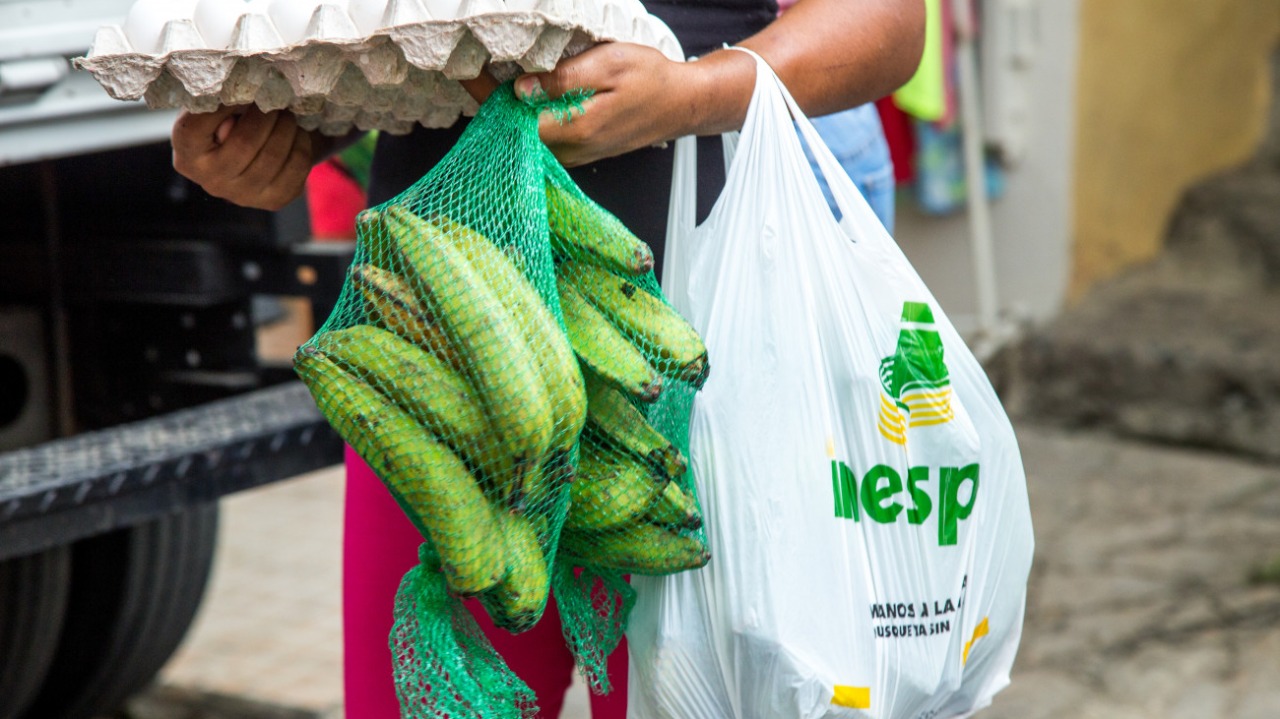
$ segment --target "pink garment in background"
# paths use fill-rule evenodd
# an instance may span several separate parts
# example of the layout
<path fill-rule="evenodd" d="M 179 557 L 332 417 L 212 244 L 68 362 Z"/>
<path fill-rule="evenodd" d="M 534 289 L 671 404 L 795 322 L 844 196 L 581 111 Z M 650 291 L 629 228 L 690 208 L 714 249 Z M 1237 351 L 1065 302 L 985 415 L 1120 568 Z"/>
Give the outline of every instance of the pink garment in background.
<path fill-rule="evenodd" d="M 357 182 L 337 164 L 335 160 L 331 158 L 314 166 L 306 180 L 306 195 L 313 238 L 317 240 L 352 240 L 356 237 L 355 226 L 355 216 L 367 206 L 365 194 Z"/>
<path fill-rule="evenodd" d="M 896 184 L 909 184 L 914 180 L 915 170 L 915 136 L 911 117 L 898 108 L 890 95 L 876 101 L 876 107 L 880 117 L 883 130 L 889 147 Z"/>
<path fill-rule="evenodd" d="M 347 480 L 344 533 L 344 552 L 345 716 L 349 719 L 399 719 L 400 710 L 392 678 L 392 664 L 388 641 L 393 623 L 394 598 L 403 575 L 416 564 L 420 535 L 370 468 L 349 446 L 346 451 Z M 517 636 L 496 628 L 476 600 L 466 603 L 486 635 L 511 668 L 535 692 L 540 710 L 539 719 L 558 719 L 574 669 L 573 658 L 562 637 L 559 617 L 553 600 L 549 602 L 543 619 L 531 630 Z M 624 642 L 610 658 L 607 670 L 615 690 L 607 696 L 591 696 L 592 719 L 626 719 L 627 654 Z"/>

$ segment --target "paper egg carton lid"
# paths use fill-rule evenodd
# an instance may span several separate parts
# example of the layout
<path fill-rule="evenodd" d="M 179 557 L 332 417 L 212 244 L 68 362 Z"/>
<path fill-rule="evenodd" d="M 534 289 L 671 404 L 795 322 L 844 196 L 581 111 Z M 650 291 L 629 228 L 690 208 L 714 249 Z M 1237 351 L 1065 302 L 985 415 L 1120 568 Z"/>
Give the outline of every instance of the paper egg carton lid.
<path fill-rule="evenodd" d="M 623 41 L 652 46 L 674 61 L 684 59 L 680 45 L 666 24 L 647 12 L 639 0 L 135 0 L 123 24 L 101 27 L 87 56 L 76 60 L 117 100 L 145 99 L 151 107 L 211 111 L 220 105 L 256 104 L 264 110 L 291 109 L 303 127 L 341 135 L 354 127 L 404 133 L 416 126 L 443 127 L 476 110 L 476 104 L 456 81 L 475 78 L 485 67 L 499 79 L 552 69 L 561 60 L 600 42 Z"/>

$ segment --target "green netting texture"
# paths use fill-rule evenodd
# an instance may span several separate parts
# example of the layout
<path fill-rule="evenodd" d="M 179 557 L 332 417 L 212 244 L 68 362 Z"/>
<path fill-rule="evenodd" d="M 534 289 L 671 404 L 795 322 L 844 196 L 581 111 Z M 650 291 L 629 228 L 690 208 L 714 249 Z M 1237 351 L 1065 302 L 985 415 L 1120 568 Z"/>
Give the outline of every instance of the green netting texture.
<path fill-rule="evenodd" d="M 701 338 L 663 299 L 652 272 L 653 252 L 620 222 L 585 196 L 537 137 L 538 114 L 548 110 L 565 119 L 582 96 L 530 104 L 518 101 L 507 84 L 492 95 L 443 161 L 401 195 L 360 215 L 356 256 L 335 311 L 295 356 L 295 367 L 329 422 L 371 466 L 424 537 L 423 563 L 402 584 L 392 642 L 405 716 L 518 717 L 530 710 L 527 692 L 483 640 L 459 598 L 478 597 L 496 625 L 514 633 L 529 629 L 541 618 L 554 586 L 567 640 L 595 691 L 608 691 L 604 660 L 621 639 L 632 598 L 625 574 L 664 574 L 702 566 L 710 559 L 687 463 L 687 425 L 693 394 L 708 376 L 708 358 Z"/>
<path fill-rule="evenodd" d="M 533 719 L 537 714 L 534 694 L 509 668 L 482 633 L 470 612 L 450 595 L 441 575 L 434 569 L 437 561 L 425 544 L 420 552 L 423 561 L 405 576 L 397 594 L 395 612 L 397 619 L 390 638 L 396 688 L 404 717 L 449 719 L 481 716 L 496 719 Z"/>

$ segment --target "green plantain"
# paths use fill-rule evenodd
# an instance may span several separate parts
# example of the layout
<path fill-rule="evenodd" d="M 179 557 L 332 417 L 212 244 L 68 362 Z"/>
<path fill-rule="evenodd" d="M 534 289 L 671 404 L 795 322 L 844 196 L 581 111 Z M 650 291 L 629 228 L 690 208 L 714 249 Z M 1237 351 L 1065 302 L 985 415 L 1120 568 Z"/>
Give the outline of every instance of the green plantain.
<path fill-rule="evenodd" d="M 549 595 L 550 583 L 548 567 L 533 523 L 518 513 L 502 512 L 500 521 L 506 542 L 507 571 L 501 582 L 481 595 L 481 602 L 497 626 L 513 633 L 520 633 L 532 628 L 541 617 Z"/>
<path fill-rule="evenodd" d="M 661 493 L 666 480 L 660 479 L 646 466 L 627 455 L 613 452 L 588 441 L 582 441 L 577 477 L 570 487 L 571 502 L 564 524 L 565 530 L 602 532 L 615 529 L 634 522 L 645 515 L 654 505 Z"/>
<path fill-rule="evenodd" d="M 650 247 L 633 234 L 614 216 L 588 200 L 584 200 L 547 182 L 547 205 L 552 249 L 561 256 L 586 262 L 629 275 L 640 275 L 652 269 L 654 258 Z"/>
<path fill-rule="evenodd" d="M 683 476 L 688 467 L 685 459 L 678 449 L 647 422 L 643 414 L 620 393 L 594 374 L 588 374 L 586 381 L 588 400 L 588 426 L 617 446 L 641 458 L 666 477 L 673 479 Z"/>
<path fill-rule="evenodd" d="M 556 426 L 550 446 L 555 449 L 566 450 L 572 447 L 581 432 L 586 417 L 586 399 L 582 376 L 572 348 L 562 328 L 534 286 L 505 253 L 480 233 L 446 218 L 441 218 L 435 221 L 453 240 L 479 274 L 494 288 L 500 299 L 511 311 L 522 331 L 528 346 L 533 352 L 551 404 Z"/>
<path fill-rule="evenodd" d="M 679 483 L 674 481 L 668 483 L 647 516 L 649 520 L 657 524 L 677 528 L 695 530 L 701 528 L 703 521 L 696 501 L 692 495 L 683 490 Z"/>
<path fill-rule="evenodd" d="M 711 555 L 704 543 L 695 537 L 687 537 L 648 523 L 639 523 L 615 532 L 603 534 L 566 531 L 561 535 L 561 548 L 564 553 L 583 564 L 643 575 L 658 575 L 669 574 L 705 566 Z"/>
<path fill-rule="evenodd" d="M 471 381 L 480 396 L 493 429 L 512 458 L 513 476 L 491 476 L 511 504 L 519 505 L 519 498 L 511 496 L 520 491 L 523 474 L 534 470 L 550 446 L 555 425 L 546 391 L 531 361 L 532 353 L 512 316 L 458 246 L 437 227 L 417 217 L 401 206 L 388 207 L 384 218 L 391 233 L 398 239 L 409 285 L 414 288 L 422 302 L 438 316 L 458 350 Z"/>
<path fill-rule="evenodd" d="M 394 332 L 406 340 L 446 361 L 453 368 L 462 369 L 458 354 L 446 336 L 443 328 L 414 296 L 412 291 L 405 282 L 392 273 L 369 264 L 362 264 L 354 267 L 351 272 L 352 284 L 365 301 L 366 315 L 370 323 Z"/>
<path fill-rule="evenodd" d="M 295 357 L 295 371 L 308 387 L 321 412 L 339 434 L 371 466 L 424 536 L 430 539 L 440 556 L 445 577 L 451 590 L 462 595 L 475 595 L 497 584 L 505 573 L 504 542 L 496 513 L 465 465 L 447 446 L 431 438 L 430 433 L 391 400 L 340 367 L 314 346 L 304 346 Z"/>
<path fill-rule="evenodd" d="M 523 496 L 524 504 L 522 508 L 526 515 L 557 516 L 562 509 L 562 503 L 567 499 L 564 490 L 571 485 L 576 476 L 576 471 L 570 459 L 571 452 L 563 450 L 551 450 L 537 470 L 538 477 L 531 479 L 525 483 L 529 491 Z"/>
<path fill-rule="evenodd" d="M 391 399 L 456 452 L 491 476 L 512 472 L 511 458 L 490 428 L 490 424 L 472 388 L 465 378 L 434 355 L 385 330 L 367 325 L 357 325 L 346 329 L 327 333 L 318 338 L 317 345 L 330 359 L 345 371 L 352 373 Z"/>
<path fill-rule="evenodd" d="M 371 265 L 386 271 L 395 272 L 398 254 L 395 238 L 389 233 L 382 213 L 376 209 L 366 209 L 358 214 L 356 218 L 357 237 L 367 252 L 368 261 Z"/>
<path fill-rule="evenodd" d="M 661 392 L 662 382 L 661 377 L 640 352 L 589 302 L 562 277 L 558 277 L 557 281 L 563 313 L 570 342 L 577 356 L 586 367 L 622 391 L 644 402 L 654 402 Z"/>
<path fill-rule="evenodd" d="M 708 365 L 706 348 L 699 335 L 676 311 L 661 300 L 624 278 L 597 267 L 582 262 L 563 262 L 558 271 L 566 282 L 583 295 L 617 327 L 663 375 L 701 387 L 707 378 Z"/>

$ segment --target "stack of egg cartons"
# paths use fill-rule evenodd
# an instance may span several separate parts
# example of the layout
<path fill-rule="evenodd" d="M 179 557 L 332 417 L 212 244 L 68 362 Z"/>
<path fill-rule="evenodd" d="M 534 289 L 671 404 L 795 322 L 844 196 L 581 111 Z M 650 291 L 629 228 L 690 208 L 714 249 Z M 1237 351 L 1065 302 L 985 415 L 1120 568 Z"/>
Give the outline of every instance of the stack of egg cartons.
<path fill-rule="evenodd" d="M 144 99 L 153 108 L 185 108 L 202 113 L 221 105 L 257 104 L 263 110 L 290 109 L 303 127 L 338 136 L 355 128 L 402 134 L 416 126 L 443 127 L 476 110 L 476 104 L 456 81 L 474 78 L 485 68 L 500 79 L 550 69 L 561 59 L 602 41 L 627 41 L 655 47 L 676 61 L 684 57 L 671 31 L 636 0 L 136 0 L 122 26 L 102 26 L 87 57 L 78 60 L 115 99 Z"/>

